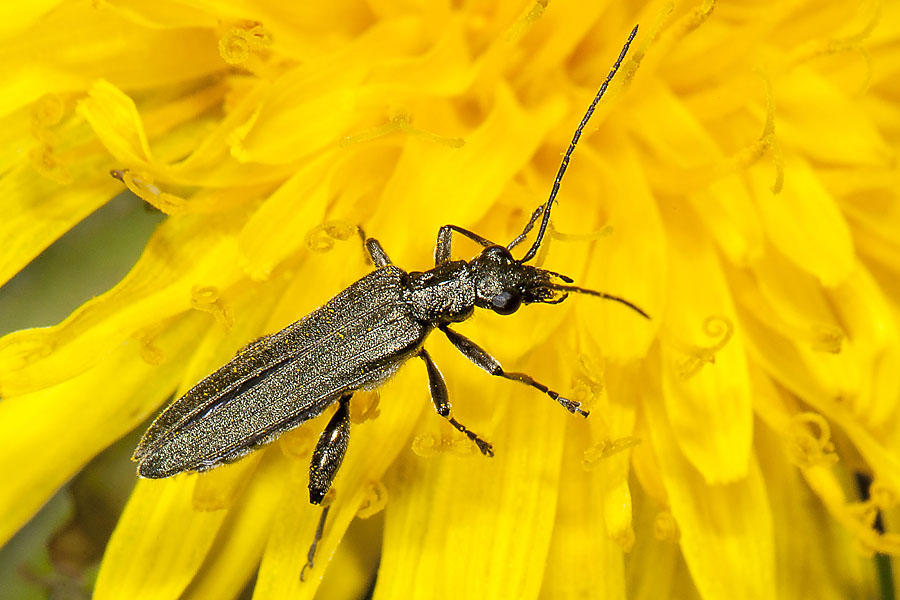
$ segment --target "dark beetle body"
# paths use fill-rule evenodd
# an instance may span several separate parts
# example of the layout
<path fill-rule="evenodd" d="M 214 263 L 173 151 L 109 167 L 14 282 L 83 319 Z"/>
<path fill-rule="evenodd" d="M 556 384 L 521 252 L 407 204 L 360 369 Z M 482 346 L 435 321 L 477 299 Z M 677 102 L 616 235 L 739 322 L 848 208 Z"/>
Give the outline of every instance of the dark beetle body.
<path fill-rule="evenodd" d="M 147 478 L 165 478 L 184 471 L 202 471 L 236 459 L 276 438 L 279 434 L 319 415 L 345 394 L 379 385 L 393 374 L 407 359 L 419 352 L 428 334 L 436 327 L 469 318 L 476 303 L 476 287 L 467 262 L 449 261 L 429 271 L 409 274 L 393 265 L 384 266 L 356 281 L 323 306 L 277 333 L 258 339 L 239 351 L 231 361 L 210 375 L 165 410 L 145 434 L 133 458 L 140 461 L 139 474 Z"/>
<path fill-rule="evenodd" d="M 202 471 L 243 456 L 254 448 L 271 441 L 281 433 L 318 415 L 347 392 L 376 386 L 389 377 L 407 359 L 418 351 L 433 326 L 416 319 L 402 283 L 409 276 L 396 266 L 386 266 L 367 275 L 344 290 L 323 306 L 277 333 L 258 339 L 237 353 L 234 359 L 210 375 L 166 409 L 146 433 L 135 453 L 141 477 L 162 478 L 186 471 Z M 285 415 L 277 421 L 272 415 Z"/>
<path fill-rule="evenodd" d="M 408 359 L 416 355 L 425 362 L 432 399 L 437 413 L 474 442 L 485 456 L 494 456 L 491 445 L 453 418 L 446 382 L 423 345 L 429 334 L 438 328 L 463 355 L 489 374 L 530 385 L 553 399 L 570 412 L 588 416 L 578 402 L 567 399 L 525 373 L 506 372 L 488 352 L 449 327 L 472 316 L 476 306 L 508 316 L 527 303 L 560 303 L 571 293 L 587 294 L 619 302 L 647 317 L 646 313 L 622 298 L 570 285 L 573 281 L 564 275 L 524 264 L 535 257 L 547 228 L 553 202 L 572 153 L 587 122 L 624 57 L 638 27 L 634 28 L 618 59 L 583 118 L 564 157 L 548 200 L 536 210 L 520 235 L 504 247 L 456 225 L 444 225 L 438 232 L 433 269 L 408 273 L 394 266 L 376 239 L 362 239 L 376 270 L 349 286 L 322 307 L 277 333 L 258 339 L 168 407 L 147 430 L 132 458 L 139 462 L 139 475 L 157 479 L 188 471 L 203 471 L 236 459 L 269 442 L 282 433 L 315 417 L 336 403 L 337 407 L 313 451 L 309 475 L 310 502 L 320 504 L 329 490 L 348 447 L 350 430 L 349 403 L 354 391 L 375 387 L 385 381 Z M 461 234 L 484 248 L 470 261 L 451 261 L 452 234 Z M 541 221 L 535 241 L 523 257 L 515 260 L 510 251 L 525 239 L 540 217 Z M 329 509 L 325 506 L 304 571 L 311 566 Z"/>

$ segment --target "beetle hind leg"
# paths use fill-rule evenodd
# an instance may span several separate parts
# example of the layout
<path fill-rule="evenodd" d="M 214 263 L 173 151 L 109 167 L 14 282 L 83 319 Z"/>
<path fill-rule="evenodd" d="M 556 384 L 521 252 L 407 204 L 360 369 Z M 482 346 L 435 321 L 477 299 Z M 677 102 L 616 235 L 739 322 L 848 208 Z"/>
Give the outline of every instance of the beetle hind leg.
<path fill-rule="evenodd" d="M 490 457 L 494 456 L 492 445 L 467 428 L 451 416 L 451 404 L 449 400 L 449 394 L 444 379 L 437 366 L 425 350 L 420 350 L 419 355 L 426 363 L 431 393 L 436 410 L 440 416 L 446 418 L 453 427 L 465 435 L 478 446 L 479 450 L 486 456 Z"/>
<path fill-rule="evenodd" d="M 332 483 L 342 462 L 348 446 L 350 429 L 349 406 L 350 393 L 340 397 L 338 408 L 328 423 L 320 436 L 312 455 L 309 473 L 309 496 L 311 504 L 320 504 Z"/>
<path fill-rule="evenodd" d="M 345 394 L 340 398 L 337 410 L 331 418 L 320 436 L 312 455 L 309 473 L 309 496 L 311 504 L 320 504 L 329 490 L 345 455 L 348 446 L 350 429 L 349 406 L 350 394 Z M 308 552 L 307 561 L 301 570 L 300 579 L 304 580 L 308 570 L 312 568 L 317 547 L 322 538 L 326 521 L 330 506 L 324 506 L 320 518 L 313 540 Z"/>
<path fill-rule="evenodd" d="M 314 560 L 317 547 L 323 536 L 325 523 L 330 509 L 330 505 L 323 508 L 316 530 L 313 541 L 308 551 L 307 557 L 307 561 L 302 568 L 300 574 L 300 580 L 305 581 L 308 570 L 314 567 Z"/>

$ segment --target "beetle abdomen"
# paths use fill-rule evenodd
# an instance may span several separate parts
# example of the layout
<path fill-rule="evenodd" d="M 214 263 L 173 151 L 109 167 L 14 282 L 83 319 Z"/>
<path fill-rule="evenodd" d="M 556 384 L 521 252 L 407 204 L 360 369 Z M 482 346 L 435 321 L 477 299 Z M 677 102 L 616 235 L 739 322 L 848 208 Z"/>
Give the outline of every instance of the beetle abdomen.
<path fill-rule="evenodd" d="M 272 440 L 280 433 L 318 415 L 345 392 L 376 385 L 388 377 L 405 359 L 418 350 L 430 329 L 412 317 L 409 307 L 401 300 L 401 282 L 404 272 L 394 267 L 385 267 L 368 275 L 350 286 L 322 307 L 281 331 L 257 340 L 238 353 L 235 358 L 202 381 L 164 411 L 144 436 L 135 454 L 141 476 L 154 478 L 165 477 L 184 471 L 204 470 L 235 459 Z"/>

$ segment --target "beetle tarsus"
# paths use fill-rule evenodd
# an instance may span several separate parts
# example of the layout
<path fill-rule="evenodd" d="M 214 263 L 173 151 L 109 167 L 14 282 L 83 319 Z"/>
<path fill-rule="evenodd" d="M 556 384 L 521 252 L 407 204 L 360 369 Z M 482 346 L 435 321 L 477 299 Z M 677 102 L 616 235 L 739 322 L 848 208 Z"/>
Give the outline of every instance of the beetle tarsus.
<path fill-rule="evenodd" d="M 494 457 L 494 453 L 491 444 L 475 436 L 474 441 L 479 449 L 485 456 L 490 457 Z"/>
<path fill-rule="evenodd" d="M 301 582 L 306 580 L 306 575 L 308 571 L 314 567 L 314 560 L 317 547 L 323 536 L 324 528 L 328 513 L 330 509 L 330 505 L 323 508 L 316 530 L 313 541 L 309 549 L 307 556 L 307 561 L 301 569 L 300 575 L 299 577 Z"/>

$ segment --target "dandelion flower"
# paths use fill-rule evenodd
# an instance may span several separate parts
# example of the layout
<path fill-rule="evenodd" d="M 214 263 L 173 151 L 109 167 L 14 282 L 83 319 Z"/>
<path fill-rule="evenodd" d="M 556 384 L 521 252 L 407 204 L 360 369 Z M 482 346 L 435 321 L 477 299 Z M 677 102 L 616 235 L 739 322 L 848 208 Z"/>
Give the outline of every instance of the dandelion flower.
<path fill-rule="evenodd" d="M 900 202 L 898 196 L 900 9 L 896 3 L 571 2 L 425 3 L 350 0 L 327 4 L 96 0 L 35 3 L 3 10 L 0 283 L 9 280 L 54 241 L 126 187 L 165 217 L 127 277 L 53 327 L 15 332 L 0 339 L 0 541 L 6 542 L 85 464 L 255 339 L 303 316 L 367 271 L 354 229 L 362 225 L 404 269 L 427 269 L 438 227 L 451 222 L 506 244 L 546 197 L 561 153 L 633 23 L 642 30 L 576 150 L 554 213 L 545 264 L 584 285 L 630 299 L 653 316 L 649 323 L 616 304 L 580 296 L 558 307 L 529 307 L 512 316 L 479 315 L 459 328 L 510 368 L 525 371 L 586 403 L 591 418 L 577 419 L 535 391 L 486 376 L 437 338 L 427 344 L 448 380 L 456 415 L 493 443 L 498 455 L 487 461 L 431 410 L 424 369 L 410 364 L 377 393 L 353 398 L 353 434 L 316 564 L 306 583 L 298 579 L 319 514 L 305 499 L 309 454 L 326 414 L 239 462 L 207 473 L 137 483 L 106 549 L 95 583 L 95 598 L 224 598 L 253 585 L 253 597 L 397 597 L 796 598 L 889 597 L 898 580 L 885 557 L 900 554 L 900 333 Z M 459 242 L 454 252 L 469 258 L 476 249 Z"/>

